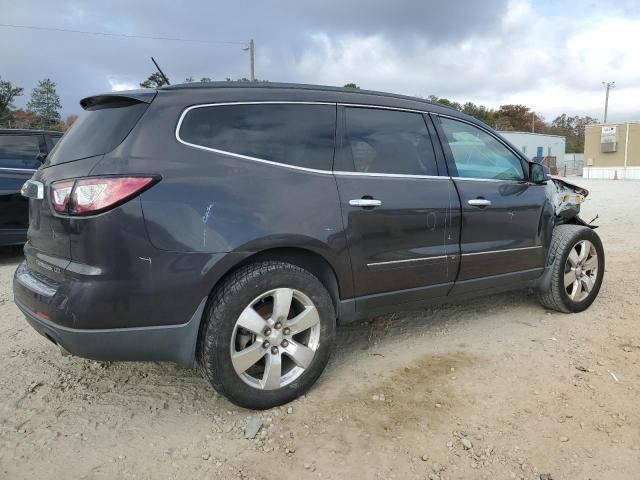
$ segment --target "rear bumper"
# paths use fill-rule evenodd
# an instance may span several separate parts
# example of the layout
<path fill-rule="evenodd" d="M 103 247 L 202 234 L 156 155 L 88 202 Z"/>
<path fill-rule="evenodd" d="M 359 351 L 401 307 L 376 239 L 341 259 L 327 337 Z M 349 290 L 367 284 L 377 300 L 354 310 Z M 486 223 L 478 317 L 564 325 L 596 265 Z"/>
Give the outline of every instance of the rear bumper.
<path fill-rule="evenodd" d="M 142 327 L 98 329 L 78 329 L 60 325 L 40 316 L 15 295 L 14 301 L 26 317 L 28 322 L 36 331 L 72 354 L 82 357 L 96 360 L 141 361 L 165 361 L 174 362 L 184 366 L 192 366 L 195 361 L 195 351 L 199 328 L 207 297 L 203 298 L 188 322 L 183 324 Z M 55 293 L 51 286 L 45 284 L 39 279 L 31 274 L 24 264 L 21 264 L 14 278 L 14 293 L 29 291 L 35 296 L 43 300 Z"/>

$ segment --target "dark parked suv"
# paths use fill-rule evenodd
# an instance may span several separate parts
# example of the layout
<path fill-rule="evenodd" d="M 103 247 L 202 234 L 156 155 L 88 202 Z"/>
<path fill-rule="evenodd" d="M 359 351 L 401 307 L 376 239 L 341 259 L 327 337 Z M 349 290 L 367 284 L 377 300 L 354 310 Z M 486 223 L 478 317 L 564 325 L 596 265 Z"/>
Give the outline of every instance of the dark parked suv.
<path fill-rule="evenodd" d="M 81 101 L 84 112 L 23 190 L 30 199 L 30 221 L 24 261 L 17 269 L 14 281 L 15 300 L 35 330 L 70 353 L 99 360 L 158 360 L 198 366 L 214 388 L 239 405 L 263 409 L 292 400 L 307 390 L 322 373 L 333 347 L 336 325 L 391 311 L 520 288 L 536 287 L 545 306 L 565 312 L 581 312 L 595 300 L 604 273 L 604 252 L 597 234 L 576 215 L 586 190 L 546 177 L 539 164 L 532 163 L 490 128 L 468 116 L 416 98 L 350 89 L 281 84 L 193 84 L 94 96 Z"/>
<path fill-rule="evenodd" d="M 27 238 L 28 218 L 28 201 L 20 195 L 21 187 L 33 174 L 40 166 L 58 140 L 62 136 L 61 132 L 38 130 L 12 129 L 0 129 L 0 246 L 24 244 Z"/>

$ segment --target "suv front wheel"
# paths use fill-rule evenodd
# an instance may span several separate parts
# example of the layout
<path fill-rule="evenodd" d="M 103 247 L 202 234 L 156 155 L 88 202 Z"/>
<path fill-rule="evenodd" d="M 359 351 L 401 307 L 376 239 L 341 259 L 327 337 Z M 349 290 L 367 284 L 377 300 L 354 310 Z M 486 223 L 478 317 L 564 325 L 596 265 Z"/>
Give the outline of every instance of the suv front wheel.
<path fill-rule="evenodd" d="M 198 360 L 204 375 L 215 389 L 236 404 L 247 408 L 266 409 L 291 401 L 306 392 L 315 382 L 325 368 L 333 348 L 336 319 L 333 303 L 325 287 L 314 275 L 299 266 L 277 261 L 265 261 L 244 266 L 231 274 L 213 293 L 206 314 L 198 351 Z"/>
<path fill-rule="evenodd" d="M 600 238 L 591 228 L 575 225 L 561 225 L 554 228 L 549 254 L 553 260 L 551 267 L 551 278 L 550 282 L 543 291 L 539 292 L 539 299 L 544 307 L 567 313 L 576 313 L 584 310 L 590 306 L 597 296 L 602 283 L 605 265 L 604 250 Z"/>

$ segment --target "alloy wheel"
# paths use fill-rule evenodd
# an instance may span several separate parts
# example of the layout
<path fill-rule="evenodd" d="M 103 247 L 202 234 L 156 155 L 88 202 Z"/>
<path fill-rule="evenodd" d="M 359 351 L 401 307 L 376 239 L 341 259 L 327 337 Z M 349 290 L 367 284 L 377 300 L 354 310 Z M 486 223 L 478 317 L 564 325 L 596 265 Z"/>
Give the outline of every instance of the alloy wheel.
<path fill-rule="evenodd" d="M 598 255 L 595 246 L 588 240 L 581 240 L 574 245 L 571 250 L 565 264 L 564 275 L 564 284 L 565 290 L 570 299 L 575 302 L 580 302 L 587 298 L 594 286 L 598 272 Z"/>
<path fill-rule="evenodd" d="M 243 381 L 254 388 L 262 390 L 271 390 L 283 387 L 298 379 L 311 364 L 319 347 L 320 331 L 320 319 L 316 306 L 303 292 L 289 288 L 279 288 L 265 292 L 255 298 L 241 313 L 235 324 L 230 346 L 231 359 L 234 370 Z"/>

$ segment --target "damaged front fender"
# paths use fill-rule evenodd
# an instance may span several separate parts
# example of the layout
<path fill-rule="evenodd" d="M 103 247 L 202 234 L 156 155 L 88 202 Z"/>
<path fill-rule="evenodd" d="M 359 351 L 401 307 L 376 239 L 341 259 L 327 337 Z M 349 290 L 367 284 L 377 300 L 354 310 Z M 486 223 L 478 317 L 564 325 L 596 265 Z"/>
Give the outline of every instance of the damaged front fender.
<path fill-rule="evenodd" d="M 588 190 L 584 188 L 567 181 L 562 178 L 554 176 L 549 176 L 549 180 L 547 183 L 547 195 L 550 201 L 553 206 L 556 219 L 556 224 L 562 224 L 571 223 L 586 226 L 592 228 L 597 228 L 597 227 L 587 223 L 579 217 L 581 205 L 589 194 Z"/>

